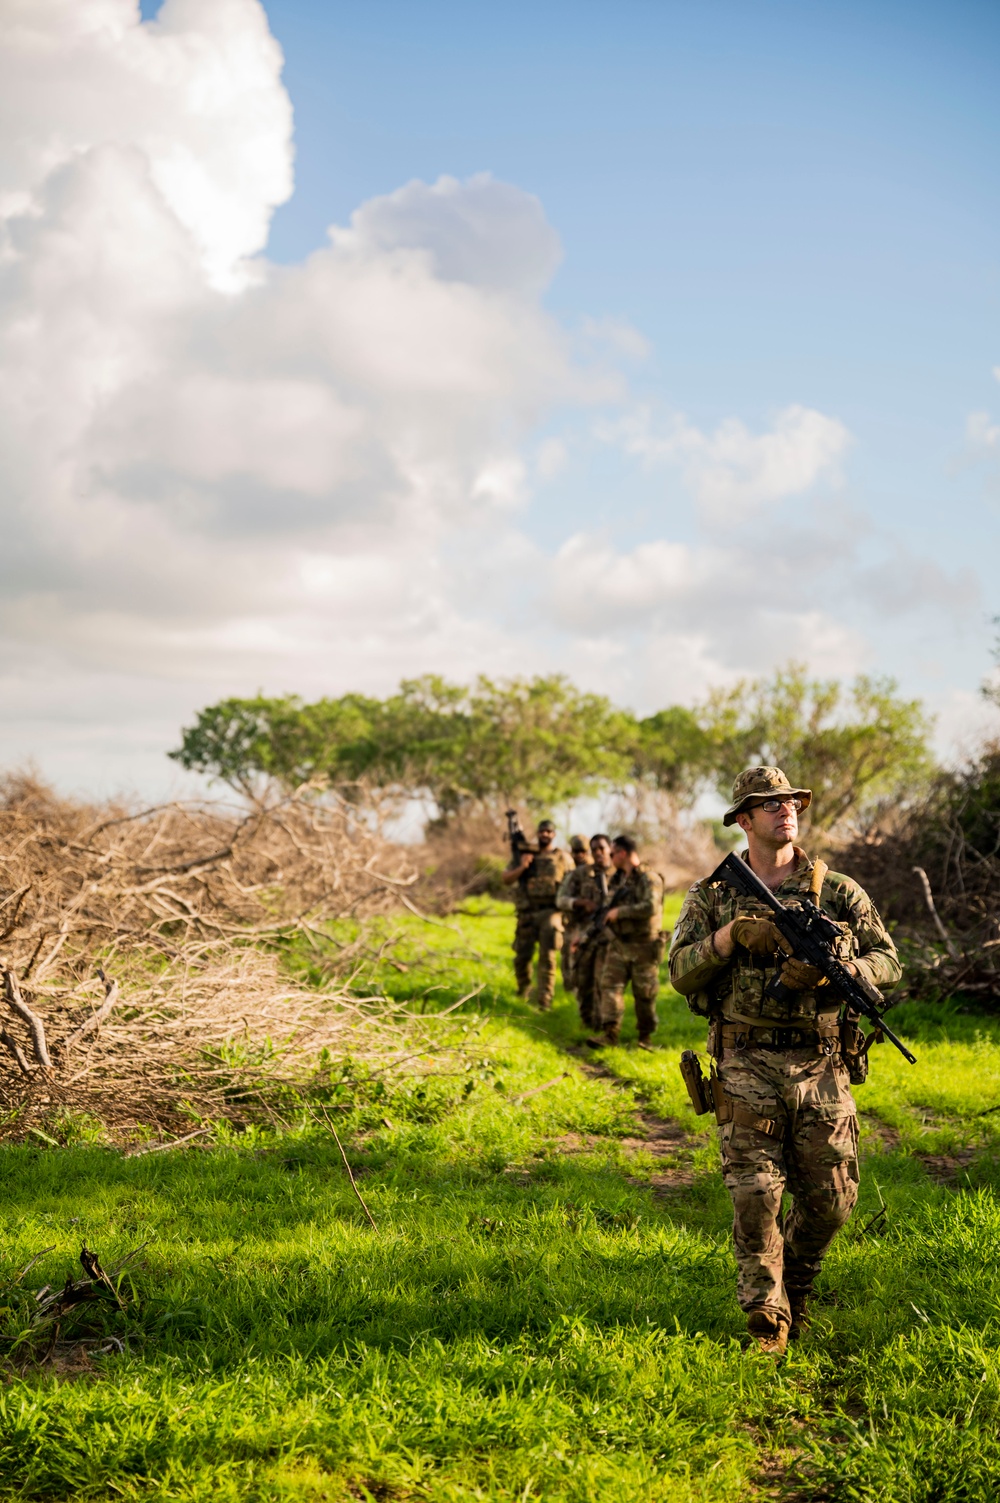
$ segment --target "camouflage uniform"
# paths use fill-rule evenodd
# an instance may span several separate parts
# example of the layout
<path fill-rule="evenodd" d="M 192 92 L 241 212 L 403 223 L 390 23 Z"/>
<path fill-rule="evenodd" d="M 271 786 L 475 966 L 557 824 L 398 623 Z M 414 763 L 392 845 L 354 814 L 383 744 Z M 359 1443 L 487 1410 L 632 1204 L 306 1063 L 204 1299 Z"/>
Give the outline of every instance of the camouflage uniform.
<path fill-rule="evenodd" d="M 663 878 L 641 864 L 615 873 L 610 890 L 611 904 L 619 913 L 613 923 L 606 925 L 608 940 L 601 955 L 597 981 L 596 1022 L 610 1044 L 618 1041 L 624 1010 L 625 985 L 631 980 L 640 1041 L 648 1039 L 657 1026 L 656 1003 L 659 987 L 659 966 L 663 956 L 665 940 L 662 934 Z"/>
<path fill-rule="evenodd" d="M 701 880 L 690 889 L 675 928 L 669 961 L 671 981 L 694 1012 L 711 1018 L 710 1045 L 726 1095 L 743 1111 L 720 1127 L 723 1174 L 734 1205 L 734 1242 L 739 1269 L 738 1298 L 745 1312 L 763 1311 L 785 1323 L 801 1312 L 830 1242 L 854 1209 L 858 1185 L 856 1109 L 839 1049 L 838 1000 L 825 989 L 794 992 L 784 1006 L 764 993 L 775 961 L 737 946 L 728 960 L 718 958 L 711 936 L 739 915 L 769 917 L 766 906 L 740 897 L 726 884 Z M 844 875 L 827 871 L 819 893 L 820 907 L 842 925 L 841 954 L 878 987 L 892 986 L 902 974 L 895 947 L 871 901 L 859 885 Z M 813 888 L 814 864 L 798 846 L 795 871 L 773 891 L 782 902 L 793 905 Z M 782 1193 L 789 1190 L 792 1206 L 781 1219 Z M 765 1131 L 751 1123 L 754 1117 L 769 1124 Z"/>
<path fill-rule="evenodd" d="M 569 948 L 572 986 L 577 998 L 580 1017 L 586 1027 L 595 1027 L 594 1006 L 597 962 L 607 937 L 603 932 L 584 944 L 584 937 L 593 917 L 588 913 L 574 912 L 573 900 L 582 899 L 602 906 L 604 898 L 599 872 L 592 864 L 576 867 L 563 878 L 557 897 L 557 908 L 566 915 L 566 938 L 563 949 L 564 956 Z"/>
<path fill-rule="evenodd" d="M 557 896 L 557 908 L 565 914 L 563 938 L 560 953 L 560 968 L 564 991 L 570 996 L 574 995 L 576 990 L 573 971 L 574 959 L 574 938 L 578 939 L 581 915 L 577 914 L 574 919 L 569 916 L 573 914 L 572 901 L 564 907 L 560 899 L 565 884 L 577 873 L 587 873 L 593 870 L 589 849 L 583 836 L 574 835 L 569 843 L 575 870 L 564 877 Z M 574 891 L 571 897 L 580 897 L 582 893 Z"/>
<path fill-rule="evenodd" d="M 538 949 L 538 962 L 534 1001 L 543 1010 L 550 1008 L 555 987 L 556 953 L 562 935 L 563 917 L 556 907 L 556 896 L 563 877 L 573 868 L 570 856 L 556 846 L 536 855 L 524 879 L 516 884 L 517 894 L 515 898 L 516 924 L 513 942 L 515 973 L 519 994 L 527 995 L 531 980 L 531 965 L 536 945 Z"/>

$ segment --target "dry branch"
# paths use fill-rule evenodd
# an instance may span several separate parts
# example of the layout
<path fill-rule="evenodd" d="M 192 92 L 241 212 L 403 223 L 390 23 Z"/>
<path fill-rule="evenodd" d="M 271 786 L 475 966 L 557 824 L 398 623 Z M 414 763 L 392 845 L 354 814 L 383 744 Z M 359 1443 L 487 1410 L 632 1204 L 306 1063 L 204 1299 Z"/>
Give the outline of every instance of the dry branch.
<path fill-rule="evenodd" d="M 0 781 L 0 930 L 6 927 L 3 992 L 11 1017 L 0 1038 L 0 1106 L 19 1133 L 43 1107 L 85 1110 L 124 1131 L 144 1123 L 174 1136 L 190 1124 L 190 1115 L 233 1116 L 263 1073 L 290 1072 L 320 1050 L 367 1055 L 379 1061 L 406 1056 L 414 1041 L 409 1022 L 386 1000 L 351 997 L 349 968 L 369 947 L 363 936 L 334 939 L 325 926 L 349 914 L 357 922 L 394 909 L 415 875 L 401 852 L 378 837 L 362 807 L 335 800 L 317 802 L 308 789 L 247 810 L 208 804 L 166 804 L 134 813 L 117 806 L 98 809 L 61 800 L 31 778 Z M 329 983 L 323 993 L 290 984 L 279 965 L 279 950 L 300 937 L 319 951 Z"/>

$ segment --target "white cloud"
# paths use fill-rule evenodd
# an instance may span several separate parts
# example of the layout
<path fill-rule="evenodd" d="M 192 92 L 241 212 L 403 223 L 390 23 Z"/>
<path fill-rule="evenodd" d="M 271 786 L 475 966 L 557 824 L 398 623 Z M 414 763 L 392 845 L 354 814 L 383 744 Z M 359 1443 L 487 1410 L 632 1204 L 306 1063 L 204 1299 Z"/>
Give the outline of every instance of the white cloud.
<path fill-rule="evenodd" d="M 707 433 L 680 417 L 660 429 L 642 411 L 605 430 L 629 455 L 675 469 L 700 506 L 706 534 L 697 544 L 659 536 L 625 545 L 546 512 L 544 547 L 526 531 L 534 484 L 562 475 L 567 490 L 571 441 L 538 431 L 564 409 L 624 406 L 630 395 L 616 362 L 645 356 L 643 336 L 617 320 L 584 320 L 572 335 L 546 312 L 540 297 L 560 258 L 559 241 L 536 198 L 486 175 L 411 184 L 364 204 L 300 265 L 275 267 L 263 256 L 271 210 L 291 192 L 291 107 L 281 81 L 281 56 L 258 0 L 166 0 L 155 23 L 140 23 L 135 0 L 7 0 L 0 9 L 0 442 L 5 547 L 0 555 L 0 684 L 7 708 L 0 757 L 37 749 L 64 780 L 160 781 L 163 751 L 194 708 L 222 694 L 293 689 L 304 694 L 388 690 L 405 673 L 527 673 L 561 665 L 588 684 L 641 704 L 671 699 L 796 655 L 827 671 L 853 671 L 869 653 L 863 630 L 817 602 L 847 600 L 846 573 L 859 567 L 855 542 L 801 497 L 835 479 L 850 438 L 836 418 L 796 405 L 758 434 L 733 418 Z M 733 530 L 790 498 L 797 502 L 768 558 L 781 609 L 745 600 Z M 947 597 L 950 581 L 923 567 L 919 591 Z M 893 609 L 912 610 L 913 599 L 887 579 Z M 578 423 L 571 476 L 582 471 Z"/>
<path fill-rule="evenodd" d="M 247 274 L 241 262 L 265 246 L 272 209 L 291 194 L 291 106 L 279 80 L 283 57 L 257 0 L 165 0 L 155 23 L 139 26 L 136 0 L 6 0 L 0 21 L 0 203 L 37 213 L 44 188 L 56 171 L 105 146 L 138 151 L 153 186 L 193 240 L 212 285 L 239 286 Z"/>
<path fill-rule="evenodd" d="M 361 206 L 351 217 L 350 229 L 333 228 L 330 235 L 335 246 L 364 260 L 396 250 L 417 251 L 437 278 L 536 297 L 546 288 L 562 257 L 561 245 L 537 198 L 482 172 L 463 182 L 446 175 L 430 186 L 418 180 Z"/>
<path fill-rule="evenodd" d="M 1000 445 L 1000 425 L 992 420 L 989 413 L 982 410 L 969 415 L 966 424 L 966 435 L 969 442 L 973 447 L 983 449 L 991 449 Z"/>
<path fill-rule="evenodd" d="M 850 443 L 850 433 L 840 421 L 815 410 L 793 404 L 778 414 L 770 430 L 755 435 L 738 419 L 727 419 L 708 434 L 678 415 L 661 430 L 655 428 L 648 408 L 604 428 L 603 435 L 648 465 L 668 464 L 679 468 L 709 521 L 720 523 L 745 519 L 775 502 L 806 493 L 821 480 L 836 482 L 839 476 L 838 466 Z"/>

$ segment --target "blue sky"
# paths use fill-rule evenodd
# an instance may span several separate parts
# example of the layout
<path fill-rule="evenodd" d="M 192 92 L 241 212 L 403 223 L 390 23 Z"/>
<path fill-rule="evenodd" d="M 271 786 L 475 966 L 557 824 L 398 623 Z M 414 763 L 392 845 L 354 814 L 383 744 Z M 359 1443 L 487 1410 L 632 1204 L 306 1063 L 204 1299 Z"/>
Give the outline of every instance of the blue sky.
<path fill-rule="evenodd" d="M 562 671 L 643 711 L 800 658 L 821 674 L 890 673 L 939 715 L 942 749 L 974 733 L 1000 599 L 1000 207 L 1000 8 L 994 4 L 614 3 L 467 5 L 227 0 L 121 0 L 52 0 L 18 30 L 0 21 L 0 229 L 8 254 L 0 284 L 0 380 L 10 420 L 0 431 L 9 543 L 0 627 L 8 663 L 0 758 L 35 762 L 65 787 L 159 789 L 175 771 L 162 755 L 199 706 L 228 693 L 386 691 L 404 674 Z"/>
<path fill-rule="evenodd" d="M 268 252 L 278 260 L 298 260 L 322 240 L 328 221 L 345 222 L 358 203 L 410 180 L 488 171 L 538 196 L 565 249 L 546 304 L 569 323 L 600 315 L 624 319 L 650 341 L 650 355 L 631 376 L 640 395 L 710 426 L 734 412 L 752 425 L 793 401 L 837 415 L 854 435 L 848 485 L 849 501 L 950 569 L 974 566 L 983 587 L 980 608 L 957 625 L 946 651 L 945 677 L 972 689 L 986 668 L 990 616 L 1000 608 L 1000 513 L 989 473 L 965 445 L 966 415 L 1000 406 L 996 381 L 1000 300 L 1000 7 L 990 4 L 615 3 L 470 5 L 375 3 L 362 6 L 271 0 L 267 14 L 286 54 L 285 80 L 296 110 L 296 193 L 275 215 Z M 642 476 L 614 474 L 598 463 L 596 473 L 574 474 L 550 505 L 533 507 L 531 530 L 551 543 L 574 515 L 613 525 L 623 544 L 655 531 L 655 503 Z M 885 666 L 923 688 L 928 679 L 906 656 L 905 642 L 891 642 Z M 909 623 L 902 636 L 921 639 L 920 623 Z"/>

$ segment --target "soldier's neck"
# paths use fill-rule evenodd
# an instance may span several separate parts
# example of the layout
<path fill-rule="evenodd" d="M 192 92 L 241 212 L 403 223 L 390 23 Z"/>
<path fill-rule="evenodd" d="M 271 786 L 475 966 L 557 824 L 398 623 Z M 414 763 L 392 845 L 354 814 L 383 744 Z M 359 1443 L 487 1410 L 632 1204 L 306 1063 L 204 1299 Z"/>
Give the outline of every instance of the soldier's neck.
<path fill-rule="evenodd" d="M 793 843 L 789 842 L 776 848 L 764 844 L 748 834 L 748 843 L 750 863 L 752 869 L 768 887 L 776 887 L 795 871 L 798 862 L 798 853 Z"/>

